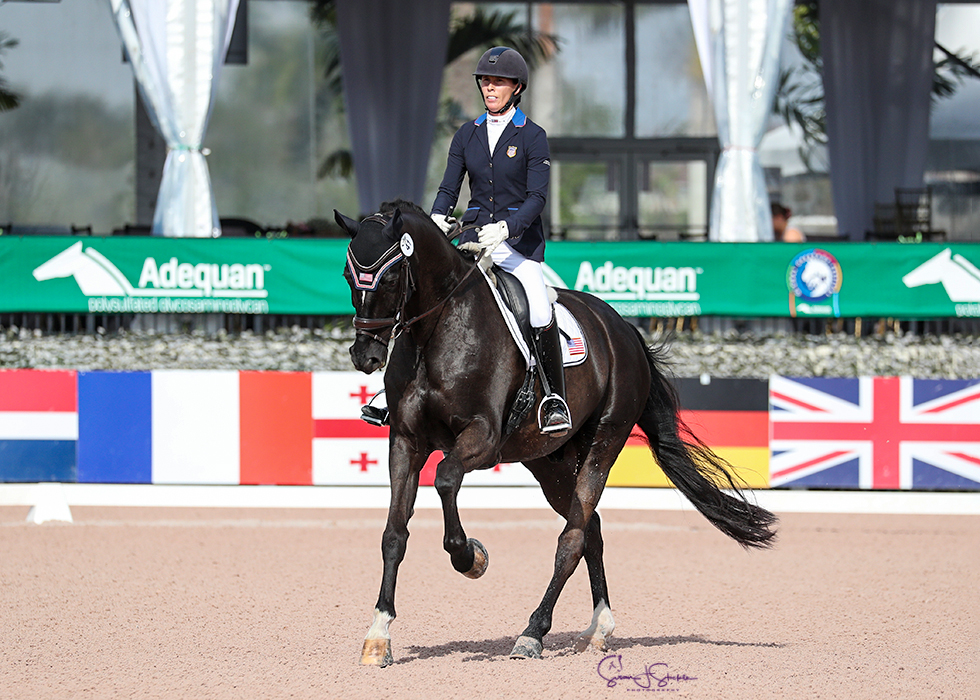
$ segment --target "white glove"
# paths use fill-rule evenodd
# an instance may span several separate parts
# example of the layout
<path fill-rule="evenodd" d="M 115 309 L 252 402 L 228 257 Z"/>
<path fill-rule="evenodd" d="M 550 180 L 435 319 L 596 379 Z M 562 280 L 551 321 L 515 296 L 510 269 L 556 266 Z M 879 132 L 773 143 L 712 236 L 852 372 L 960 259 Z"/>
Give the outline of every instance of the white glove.
<path fill-rule="evenodd" d="M 508 227 L 505 221 L 501 221 L 488 224 L 480 228 L 478 235 L 478 239 L 481 247 L 492 253 L 509 235 Z"/>
<path fill-rule="evenodd" d="M 456 219 L 448 215 L 436 213 L 432 213 L 431 218 L 444 234 L 448 235 L 449 231 L 457 224 Z"/>
<path fill-rule="evenodd" d="M 461 251 L 470 253 L 476 256 L 483 252 L 485 252 L 480 259 L 479 262 L 480 267 L 487 273 L 493 265 L 492 256 L 487 254 L 478 242 L 467 242 L 457 246 L 457 249 Z"/>

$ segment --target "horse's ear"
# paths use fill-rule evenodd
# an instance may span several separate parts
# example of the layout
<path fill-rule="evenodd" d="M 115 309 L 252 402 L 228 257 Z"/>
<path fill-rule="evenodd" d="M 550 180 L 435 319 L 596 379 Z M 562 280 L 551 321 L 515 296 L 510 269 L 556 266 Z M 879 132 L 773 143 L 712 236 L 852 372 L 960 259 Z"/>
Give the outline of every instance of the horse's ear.
<path fill-rule="evenodd" d="M 334 212 L 335 216 L 335 220 L 339 226 L 347 232 L 352 239 L 357 234 L 359 227 L 359 223 L 347 217 L 335 209 Z"/>
<path fill-rule="evenodd" d="M 401 236 L 403 223 L 401 213 L 399 208 L 395 208 L 391 220 L 384 230 L 385 235 L 392 240 L 399 240 Z"/>

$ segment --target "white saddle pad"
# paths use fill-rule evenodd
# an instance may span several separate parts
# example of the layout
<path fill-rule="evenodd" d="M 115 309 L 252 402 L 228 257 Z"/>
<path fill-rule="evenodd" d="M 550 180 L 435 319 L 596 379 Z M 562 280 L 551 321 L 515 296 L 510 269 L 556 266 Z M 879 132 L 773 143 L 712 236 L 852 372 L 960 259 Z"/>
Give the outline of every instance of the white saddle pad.
<path fill-rule="evenodd" d="M 568 366 L 573 366 L 581 364 L 587 359 L 588 351 L 587 344 L 580 325 L 568 309 L 556 301 L 553 305 L 563 342 L 562 347 L 563 365 Z M 496 287 L 481 267 L 480 271 L 491 290 L 498 307 L 515 342 L 529 367 L 534 365 L 534 358 L 520 331 L 518 323 L 513 313 L 503 300 Z"/>

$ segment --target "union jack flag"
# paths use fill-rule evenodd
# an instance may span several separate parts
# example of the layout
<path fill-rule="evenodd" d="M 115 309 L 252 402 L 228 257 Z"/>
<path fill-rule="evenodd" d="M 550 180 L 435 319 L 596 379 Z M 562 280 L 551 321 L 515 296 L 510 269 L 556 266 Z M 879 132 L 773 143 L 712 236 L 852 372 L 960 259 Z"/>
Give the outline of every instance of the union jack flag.
<path fill-rule="evenodd" d="M 980 380 L 929 380 L 906 377 L 842 378 L 790 378 L 775 376 L 770 378 L 770 486 L 882 489 L 980 489 Z"/>

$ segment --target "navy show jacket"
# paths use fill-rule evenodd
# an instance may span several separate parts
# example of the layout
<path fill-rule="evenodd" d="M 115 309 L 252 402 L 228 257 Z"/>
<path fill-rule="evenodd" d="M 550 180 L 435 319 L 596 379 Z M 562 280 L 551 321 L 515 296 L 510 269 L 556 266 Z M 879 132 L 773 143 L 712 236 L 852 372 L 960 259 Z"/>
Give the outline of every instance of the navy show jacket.
<path fill-rule="evenodd" d="M 503 221 L 507 223 L 509 235 L 507 242 L 525 257 L 540 262 L 544 259 L 545 239 L 541 215 L 547 199 L 550 175 L 550 153 L 545 130 L 531 120 L 518 108 L 500 136 L 491 158 L 489 147 L 485 113 L 474 121 L 465 123 L 455 134 L 450 146 L 445 173 L 432 208 L 432 213 L 451 214 L 457 204 L 464 174 L 468 174 L 471 197 L 462 218 L 463 225 L 474 224 L 481 226 L 492 222 Z M 472 229 L 461 236 L 461 242 L 476 240 L 476 232 Z"/>

